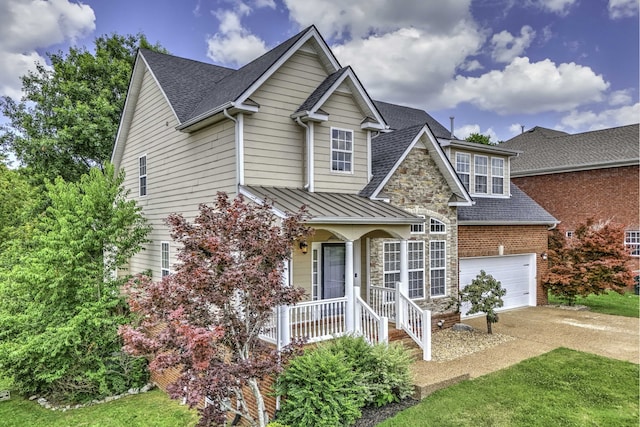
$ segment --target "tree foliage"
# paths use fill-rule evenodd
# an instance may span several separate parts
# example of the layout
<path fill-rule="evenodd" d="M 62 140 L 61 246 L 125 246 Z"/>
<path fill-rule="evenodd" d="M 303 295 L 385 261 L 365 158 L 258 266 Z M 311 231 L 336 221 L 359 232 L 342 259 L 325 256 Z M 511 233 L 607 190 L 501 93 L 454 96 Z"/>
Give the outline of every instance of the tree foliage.
<path fill-rule="evenodd" d="M 498 315 L 495 310 L 505 305 L 502 298 L 506 293 L 506 289 L 502 288 L 501 283 L 495 279 L 492 275 L 488 274 L 482 269 L 474 280 L 463 288 L 461 292 L 461 301 L 470 303 L 471 307 L 466 314 L 469 315 L 483 312 L 486 313 L 487 329 L 489 334 L 492 334 L 492 324 L 498 322 Z"/>
<path fill-rule="evenodd" d="M 633 284 L 633 276 L 627 264 L 629 254 L 624 245 L 624 231 L 623 227 L 610 222 L 598 223 L 591 219 L 577 226 L 572 238 L 567 239 L 557 230 L 553 230 L 549 240 L 549 271 L 543 279 L 544 287 L 553 294 L 565 300 L 568 304 L 573 305 L 577 296 L 587 296 L 591 294 L 602 294 L 609 290 L 613 290 L 619 293 L 623 293 L 625 288 Z"/>
<path fill-rule="evenodd" d="M 496 143 L 492 141 L 490 136 L 481 134 L 479 133 L 471 133 L 465 140 L 469 142 L 477 143 L 485 145 L 496 145 Z"/>
<path fill-rule="evenodd" d="M 119 293 L 122 282 L 111 277 L 115 269 L 124 266 L 130 256 L 140 250 L 149 230 L 134 201 L 127 201 L 121 185 L 125 175 L 115 173 L 112 165 L 103 170 L 93 169 L 76 183 L 68 183 L 60 178 L 46 185 L 50 206 L 29 227 L 29 240 L 13 239 L 0 257 L 0 371 L 14 378 L 14 383 L 20 392 L 44 394 L 59 400 L 78 401 L 120 392 L 146 381 L 144 361 L 134 359 L 119 352 L 122 344 L 117 333 L 118 326 L 129 321 L 125 302 Z"/>
<path fill-rule="evenodd" d="M 225 193 L 219 193 L 214 206 L 201 205 L 193 224 L 180 215 L 171 215 L 167 221 L 172 229 L 172 236 L 180 245 L 175 273 L 154 282 L 143 275 L 130 282 L 127 289 L 132 310 L 140 316 L 137 325 L 121 327 L 121 333 L 126 344 L 125 351 L 135 355 L 148 355 L 153 358 L 149 368 L 158 372 L 173 368 L 180 372 L 178 380 L 168 387 L 169 396 L 176 399 L 184 399 L 192 407 L 201 404 L 205 397 L 214 402 L 201 410 L 200 426 L 223 422 L 226 410 L 243 417 L 252 425 L 266 425 L 260 381 L 280 371 L 280 357 L 286 360 L 286 354 L 279 354 L 259 339 L 259 333 L 271 318 L 275 307 L 294 304 L 302 298 L 304 290 L 289 286 L 283 282 L 283 268 L 295 240 L 306 238 L 310 230 L 301 223 L 305 215 L 304 210 L 279 221 L 267 204 L 259 206 L 239 196 L 231 201 Z M 257 420 L 249 411 L 245 394 L 250 389 L 258 408 Z"/>
<path fill-rule="evenodd" d="M 7 152 L 12 152 L 23 165 L 31 169 L 33 177 L 53 179 L 61 175 L 66 181 L 76 181 L 92 167 L 101 167 L 110 157 L 124 103 L 137 48 L 142 47 L 163 50 L 157 46 L 150 46 L 143 34 L 123 36 L 115 35 L 96 37 L 94 54 L 85 48 L 70 47 L 69 52 L 47 53 L 51 65 L 37 64 L 36 70 L 22 77 L 22 100 L 15 100 L 9 97 L 0 97 L 0 112 L 9 119 L 9 123 L 0 127 L 0 145 Z"/>
<path fill-rule="evenodd" d="M 21 226 L 26 223 L 30 219 L 37 200 L 37 195 L 25 176 L 20 171 L 7 168 L 4 164 L 0 163 L 0 207 L 0 254 L 3 247 L 12 239 L 17 237 Z"/>

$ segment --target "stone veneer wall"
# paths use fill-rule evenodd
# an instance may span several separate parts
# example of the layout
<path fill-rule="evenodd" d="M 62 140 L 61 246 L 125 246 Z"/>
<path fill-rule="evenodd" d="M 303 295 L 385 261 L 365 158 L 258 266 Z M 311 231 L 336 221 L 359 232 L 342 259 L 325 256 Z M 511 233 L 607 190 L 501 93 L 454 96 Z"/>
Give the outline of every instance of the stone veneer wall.
<path fill-rule="evenodd" d="M 428 151 L 419 145 L 411 151 L 384 187 L 382 193 L 390 199 L 390 203 L 415 214 L 426 216 L 425 234 L 414 234 L 412 239 L 425 241 L 425 299 L 415 301 L 421 307 L 432 310 L 435 319 L 440 314 L 454 314 L 457 310 L 458 288 L 457 236 L 457 213 L 455 208 L 448 205 L 452 193 L 446 181 Z M 429 240 L 446 240 L 446 297 L 429 298 Z M 383 286 L 383 242 L 395 240 L 391 238 L 387 239 L 378 238 L 369 240 L 370 266 L 370 281 L 372 285 Z M 446 224 L 446 234 L 429 234 L 429 218 L 434 218 Z"/>

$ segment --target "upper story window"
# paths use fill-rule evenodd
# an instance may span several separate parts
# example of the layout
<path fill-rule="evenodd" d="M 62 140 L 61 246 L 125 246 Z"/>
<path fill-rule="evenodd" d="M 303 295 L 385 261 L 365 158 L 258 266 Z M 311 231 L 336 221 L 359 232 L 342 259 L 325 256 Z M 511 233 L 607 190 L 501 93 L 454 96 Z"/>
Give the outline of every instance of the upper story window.
<path fill-rule="evenodd" d="M 411 224 L 411 234 L 425 234 L 425 226 L 424 222 L 419 222 L 421 223 L 417 223 Z M 424 219 L 426 217 L 423 215 L 416 215 L 419 217 Z"/>
<path fill-rule="evenodd" d="M 147 196 L 147 159 L 146 155 L 144 155 L 139 157 L 139 196 Z"/>
<path fill-rule="evenodd" d="M 456 171 L 462 183 L 467 190 L 469 190 L 470 180 L 470 155 L 466 153 L 456 153 Z"/>
<path fill-rule="evenodd" d="M 169 242 L 161 242 L 161 277 L 169 276 L 170 272 L 170 260 L 169 262 L 170 251 Z"/>
<path fill-rule="evenodd" d="M 494 194 L 504 194 L 504 159 L 492 157 L 491 160 L 491 192 Z"/>
<path fill-rule="evenodd" d="M 337 172 L 353 172 L 353 131 L 333 128 L 331 130 L 331 170 Z"/>
<path fill-rule="evenodd" d="M 635 230 L 631 231 L 625 231 L 625 237 L 624 244 L 629 248 L 631 256 L 640 257 L 640 231 Z"/>
<path fill-rule="evenodd" d="M 475 193 L 482 194 L 486 194 L 488 190 L 487 184 L 488 168 L 488 160 L 486 156 L 482 156 L 476 155 L 474 158 L 474 180 L 475 182 L 474 187 Z"/>
<path fill-rule="evenodd" d="M 432 218 L 430 220 L 430 233 L 433 234 L 442 234 L 446 233 L 446 227 L 444 223 L 436 219 Z"/>

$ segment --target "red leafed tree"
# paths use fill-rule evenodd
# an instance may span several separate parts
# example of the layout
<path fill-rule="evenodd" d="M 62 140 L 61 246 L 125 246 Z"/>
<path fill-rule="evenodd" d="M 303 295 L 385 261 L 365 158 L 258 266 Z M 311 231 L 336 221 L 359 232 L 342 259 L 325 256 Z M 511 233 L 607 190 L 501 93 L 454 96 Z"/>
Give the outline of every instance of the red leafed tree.
<path fill-rule="evenodd" d="M 226 411 L 242 417 L 252 425 L 264 426 L 267 422 L 260 383 L 262 379 L 279 372 L 282 360 L 288 353 L 280 354 L 259 339 L 259 333 L 278 305 L 293 305 L 302 298 L 304 290 L 290 286 L 283 281 L 283 265 L 290 256 L 293 243 L 308 236 L 311 230 L 302 223 L 307 213 L 304 209 L 281 220 L 273 214 L 270 206 L 245 202 L 241 195 L 231 201 L 225 193 L 219 193 L 214 206 L 201 205 L 193 224 L 178 214 L 166 219 L 172 230 L 172 238 L 181 245 L 174 273 L 155 282 L 141 275 L 125 286 L 132 312 L 139 314 L 138 324 L 122 327 L 120 331 L 125 343 L 125 352 L 151 357 L 150 369 L 159 372 L 176 367 L 180 373 L 178 380 L 167 388 L 171 398 L 185 400 L 192 407 L 201 404 L 205 398 L 212 402 L 200 410 L 200 426 L 218 425 L 224 421 Z M 257 416 L 250 413 L 245 396 L 248 389 L 252 392 L 258 407 Z"/>
<path fill-rule="evenodd" d="M 553 294 L 567 301 L 570 305 L 574 304 L 577 296 L 586 296 L 590 294 L 601 294 L 609 290 L 613 290 L 619 293 L 623 293 L 625 288 L 633 284 L 633 276 L 627 265 L 629 254 L 624 245 L 624 227 L 608 222 L 597 223 L 589 219 L 585 224 L 580 224 L 576 229 L 572 238 L 567 239 L 555 229 L 549 240 L 549 271 L 543 280 L 546 288 Z"/>

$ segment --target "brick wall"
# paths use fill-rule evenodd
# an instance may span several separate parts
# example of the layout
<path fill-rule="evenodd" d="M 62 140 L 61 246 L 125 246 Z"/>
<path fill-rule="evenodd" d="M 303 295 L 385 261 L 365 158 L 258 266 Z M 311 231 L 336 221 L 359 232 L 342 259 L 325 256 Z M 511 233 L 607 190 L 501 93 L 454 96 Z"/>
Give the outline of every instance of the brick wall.
<path fill-rule="evenodd" d="M 542 286 L 542 277 L 547 273 L 548 267 L 547 262 L 541 259 L 540 254 L 548 250 L 548 227 L 544 225 L 498 226 L 473 226 L 459 225 L 458 230 L 459 239 L 458 246 L 458 253 L 461 258 L 485 256 L 495 256 L 499 255 L 498 249 L 501 244 L 504 248 L 503 255 L 537 253 L 537 269 L 536 274 L 537 296 L 537 305 L 547 304 L 547 297 Z"/>

